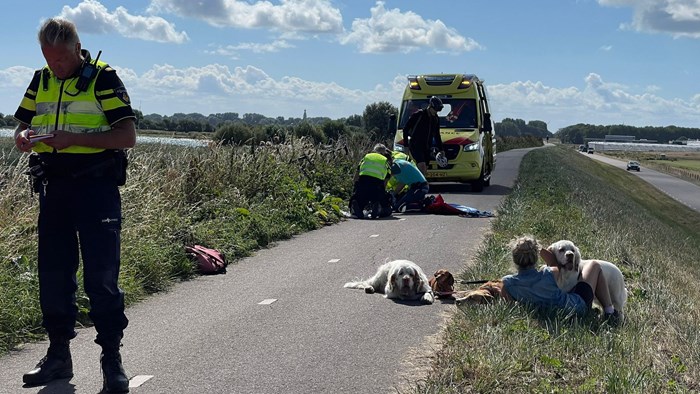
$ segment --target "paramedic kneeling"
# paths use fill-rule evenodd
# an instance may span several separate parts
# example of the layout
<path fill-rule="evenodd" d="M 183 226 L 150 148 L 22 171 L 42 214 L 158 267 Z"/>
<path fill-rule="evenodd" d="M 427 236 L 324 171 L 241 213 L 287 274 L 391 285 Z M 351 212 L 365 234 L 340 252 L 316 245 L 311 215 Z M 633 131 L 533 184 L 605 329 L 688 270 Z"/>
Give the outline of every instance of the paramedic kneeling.
<path fill-rule="evenodd" d="M 359 219 L 364 218 L 364 210 L 366 206 L 371 204 L 371 217 L 374 219 L 391 215 L 391 206 L 388 193 L 386 191 L 386 185 L 390 175 L 390 168 L 392 161 L 391 151 L 387 147 L 382 144 L 377 144 L 372 151 L 364 156 L 360 163 L 354 178 L 354 185 L 353 194 L 350 200 L 350 210 L 352 215 Z"/>
<path fill-rule="evenodd" d="M 403 212 L 409 209 L 422 209 L 425 196 L 429 190 L 429 185 L 426 179 L 420 170 L 411 162 L 401 159 L 395 159 L 391 167 L 391 171 L 392 177 L 396 180 L 396 184 L 394 190 L 397 196 L 397 200 L 394 205 L 393 209 L 397 212 Z M 404 194 L 400 194 L 406 185 L 410 186 Z"/>
<path fill-rule="evenodd" d="M 126 175 L 126 156 L 123 149 L 133 147 L 136 139 L 134 115 L 126 89 L 114 70 L 107 64 L 91 57 L 88 51 L 82 49 L 75 25 L 67 20 L 51 18 L 45 21 L 39 30 L 38 39 L 47 65 L 36 71 L 15 114 L 19 124 L 15 132 L 15 147 L 24 152 L 34 152 L 30 157 L 30 172 L 33 177 L 34 190 L 39 196 L 38 241 L 38 269 L 42 325 L 48 333 L 50 343 L 46 356 L 33 369 L 22 377 L 27 386 L 44 385 L 52 380 L 73 377 L 73 369 L 69 343 L 77 334 L 74 328 L 78 311 L 76 304 L 77 270 L 82 255 L 84 287 L 90 301 L 89 315 L 97 332 L 95 342 L 102 347 L 100 362 L 103 375 L 103 389 L 107 392 L 129 392 L 128 380 L 123 368 L 119 348 L 128 320 L 124 312 L 124 293 L 118 286 L 120 262 L 121 199 L 118 186 L 124 183 Z"/>

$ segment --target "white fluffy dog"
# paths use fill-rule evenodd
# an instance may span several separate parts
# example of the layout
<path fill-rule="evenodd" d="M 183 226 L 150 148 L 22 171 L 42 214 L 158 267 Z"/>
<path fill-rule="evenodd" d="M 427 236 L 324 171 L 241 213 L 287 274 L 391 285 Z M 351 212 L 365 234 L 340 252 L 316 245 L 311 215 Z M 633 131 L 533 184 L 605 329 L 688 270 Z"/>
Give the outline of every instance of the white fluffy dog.
<path fill-rule="evenodd" d="M 364 289 L 366 293 L 372 293 L 376 292 L 383 293 L 385 298 L 407 300 L 419 300 L 423 303 L 431 305 L 434 301 L 434 296 L 427 277 L 424 272 L 418 265 L 411 261 L 407 260 L 393 260 L 385 263 L 380 266 L 374 276 L 366 280 L 362 281 L 348 282 L 343 286 L 346 288 Z"/>
<path fill-rule="evenodd" d="M 557 281 L 558 287 L 564 291 L 568 292 L 575 286 L 579 279 L 584 266 L 594 260 L 582 260 L 580 252 L 573 242 L 568 240 L 561 240 L 552 244 L 546 249 L 541 250 L 541 255 L 548 265 L 554 265 L 558 266 L 560 271 L 560 275 Z M 603 275 L 608 285 L 611 300 L 615 309 L 622 315 L 627 299 L 627 291 L 625 287 L 624 278 L 622 273 L 616 265 L 610 262 L 601 260 L 595 260 L 600 264 Z"/>

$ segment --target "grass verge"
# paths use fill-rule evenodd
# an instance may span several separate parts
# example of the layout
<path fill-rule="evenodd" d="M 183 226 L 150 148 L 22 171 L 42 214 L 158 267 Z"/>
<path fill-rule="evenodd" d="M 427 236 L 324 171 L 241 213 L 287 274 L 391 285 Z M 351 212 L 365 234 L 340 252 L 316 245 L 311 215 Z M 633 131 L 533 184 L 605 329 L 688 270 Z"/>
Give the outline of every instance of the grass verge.
<path fill-rule="evenodd" d="M 579 155 L 571 155 L 570 148 L 560 146 L 532 151 L 524 158 L 516 184 L 499 209 L 492 231 L 480 249 L 474 262 L 461 275 L 462 279 L 499 278 L 513 270 L 507 242 L 514 237 L 525 233 L 534 235 L 544 247 L 559 239 L 571 239 L 578 245 L 584 258 L 597 258 L 615 262 L 624 273 L 630 297 L 626 309 L 626 323 L 620 327 L 609 327 L 594 316 L 576 319 L 553 312 L 540 312 L 502 301 L 486 306 L 467 306 L 458 308 L 444 335 L 444 346 L 435 355 L 433 369 L 427 378 L 414 385 L 412 393 L 433 393 L 505 392 L 512 393 L 679 393 L 700 391 L 700 334 L 697 329 L 700 318 L 700 290 L 697 285 L 700 265 L 700 214 L 681 205 L 633 175 Z"/>

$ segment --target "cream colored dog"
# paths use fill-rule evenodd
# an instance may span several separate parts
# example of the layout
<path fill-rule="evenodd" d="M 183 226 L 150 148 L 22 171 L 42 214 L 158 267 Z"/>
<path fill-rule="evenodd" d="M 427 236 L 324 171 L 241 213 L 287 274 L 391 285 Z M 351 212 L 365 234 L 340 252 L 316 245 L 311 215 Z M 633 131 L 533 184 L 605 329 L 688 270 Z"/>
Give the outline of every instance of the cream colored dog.
<path fill-rule="evenodd" d="M 385 298 L 407 300 L 419 300 L 423 303 L 431 305 L 434 301 L 434 295 L 429 283 L 428 279 L 423 270 L 416 264 L 408 260 L 394 260 L 385 263 L 380 266 L 374 276 L 366 280 L 362 281 L 348 282 L 343 286 L 346 288 L 364 289 L 366 293 L 372 293 L 376 292 L 383 293 Z"/>
<path fill-rule="evenodd" d="M 583 267 L 594 260 L 582 260 L 580 252 L 578 248 L 572 241 L 566 240 L 561 240 L 551 244 L 547 249 L 541 249 L 540 254 L 548 265 L 559 267 L 560 274 L 557 283 L 558 287 L 568 293 L 576 284 L 579 280 Z M 600 260 L 596 260 L 600 264 L 602 272 L 608 285 L 611 300 L 615 309 L 622 315 L 627 299 L 627 291 L 625 287 L 624 278 L 623 274 L 617 266 L 611 262 Z M 596 304 L 600 305 L 596 300 Z"/>

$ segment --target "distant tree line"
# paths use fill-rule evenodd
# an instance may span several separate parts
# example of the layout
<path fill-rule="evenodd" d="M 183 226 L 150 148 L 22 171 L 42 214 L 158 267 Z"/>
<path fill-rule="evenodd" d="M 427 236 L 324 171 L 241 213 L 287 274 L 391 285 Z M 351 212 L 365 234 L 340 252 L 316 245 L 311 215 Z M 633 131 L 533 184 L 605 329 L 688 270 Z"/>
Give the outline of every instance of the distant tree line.
<path fill-rule="evenodd" d="M 307 117 L 305 111 L 302 118 L 285 118 L 281 116 L 273 118 L 254 113 L 246 113 L 241 116 L 236 112 L 217 113 L 206 115 L 198 113 L 176 113 L 171 116 L 155 114 L 144 115 L 141 111 L 135 110 L 137 129 L 186 133 L 195 132 L 213 133 L 213 139 L 224 143 L 239 144 L 259 143 L 265 141 L 282 140 L 286 135 L 305 136 L 311 138 L 316 142 L 325 143 L 344 137 L 351 137 L 356 134 L 360 134 L 373 140 L 391 143 L 394 137 L 390 130 L 389 123 L 392 115 L 397 116 L 399 109 L 387 102 L 378 102 L 366 106 L 362 115 L 354 115 L 336 120 L 325 117 Z M 11 115 L 4 115 L 0 112 L 0 127 L 15 128 L 17 123 Z"/>
<path fill-rule="evenodd" d="M 696 139 L 700 138 L 700 128 L 687 128 L 674 126 L 656 127 L 651 126 L 639 127 L 624 125 L 607 125 L 575 124 L 577 125 L 568 126 L 559 130 L 556 135 L 563 143 L 584 144 L 587 139 L 604 139 L 606 135 L 621 135 L 634 136 L 638 140 L 651 140 L 660 143 L 667 143 L 677 141 L 687 141 L 687 139 Z"/>
<path fill-rule="evenodd" d="M 14 119 L 13 115 L 7 114 L 9 115 L 5 115 L 1 113 L 0 114 L 0 127 L 3 128 L 12 128 L 16 127 L 17 123 Z"/>
<path fill-rule="evenodd" d="M 505 118 L 500 122 L 495 122 L 495 131 L 497 136 L 511 136 L 515 137 L 524 136 L 533 136 L 541 138 L 546 138 L 554 135 L 548 131 L 547 124 L 543 121 L 537 120 L 533 120 L 526 123 L 524 120 L 520 119 Z"/>
<path fill-rule="evenodd" d="M 141 130 L 154 130 L 178 132 L 202 132 L 213 133 L 213 140 L 228 144 L 258 144 L 262 142 L 283 142 L 288 135 L 299 137 L 307 137 L 318 143 L 325 143 L 344 138 L 352 138 L 357 135 L 388 143 L 394 138 L 390 131 L 389 123 L 392 115 L 396 116 L 399 112 L 396 107 L 387 102 L 380 102 L 367 105 L 362 115 L 354 115 L 336 120 L 326 117 L 307 117 L 305 112 L 302 118 L 267 117 L 261 114 L 249 113 L 242 114 L 232 112 L 211 114 L 207 116 L 197 113 L 176 113 L 171 116 L 166 116 L 155 114 L 144 115 L 136 109 L 137 127 Z"/>
<path fill-rule="evenodd" d="M 366 106 L 362 115 L 353 115 L 335 120 L 327 117 L 307 117 L 305 112 L 301 118 L 285 118 L 281 116 L 273 118 L 254 113 L 239 114 L 234 112 L 216 113 L 208 115 L 197 113 L 176 113 L 171 116 L 152 114 L 144 115 L 140 110 L 135 110 L 137 129 L 186 133 L 193 132 L 211 133 L 214 140 L 227 144 L 258 144 L 262 142 L 283 142 L 287 136 L 306 137 L 321 144 L 336 141 L 342 138 L 351 139 L 360 136 L 392 145 L 394 137 L 390 123 L 392 115 L 398 116 L 398 108 L 388 102 L 376 102 Z M 532 136 L 543 138 L 551 136 L 546 123 L 538 120 L 526 122 L 521 119 L 504 118 L 502 122 L 495 123 L 496 136 Z M 12 116 L 0 114 L 0 127 L 14 128 L 16 124 Z"/>

